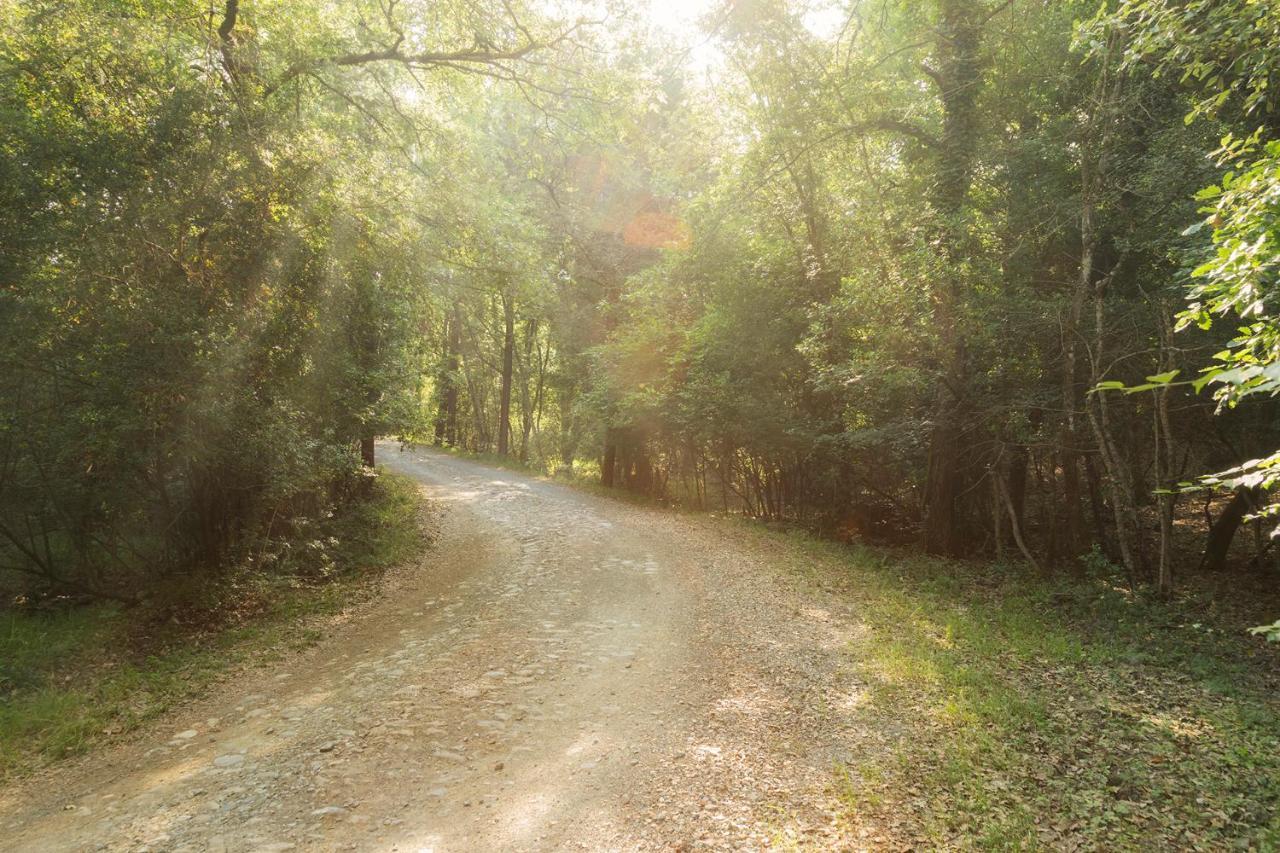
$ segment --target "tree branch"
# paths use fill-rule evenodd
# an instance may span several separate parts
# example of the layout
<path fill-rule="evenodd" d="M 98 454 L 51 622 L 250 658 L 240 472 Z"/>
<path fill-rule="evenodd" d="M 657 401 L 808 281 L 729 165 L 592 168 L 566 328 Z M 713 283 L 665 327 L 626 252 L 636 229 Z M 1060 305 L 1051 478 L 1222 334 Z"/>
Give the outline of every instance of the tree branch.
<path fill-rule="evenodd" d="M 327 67 L 352 67 L 381 62 L 393 62 L 415 69 L 438 67 L 449 67 L 464 71 L 481 70 L 488 66 L 504 67 L 504 63 L 520 60 L 537 51 L 553 47 L 567 40 L 581 27 L 591 22 L 580 21 L 549 40 L 527 39 L 524 43 L 504 49 L 477 44 L 462 50 L 433 52 L 407 53 L 400 48 L 405 36 L 401 33 L 392 45 L 381 49 L 297 61 L 288 66 L 279 78 L 265 87 L 263 97 L 268 98 L 297 78 Z"/>
<path fill-rule="evenodd" d="M 238 15 L 239 0 L 227 0 L 224 11 L 224 17 L 217 31 L 221 41 L 225 44 L 231 40 L 231 34 L 236 24 Z"/>
<path fill-rule="evenodd" d="M 223 19 L 217 30 L 219 38 L 219 50 L 221 54 L 223 66 L 230 78 L 234 81 L 236 77 L 236 68 L 233 54 L 234 44 L 232 33 L 238 20 L 239 0 L 226 0 Z"/>
<path fill-rule="evenodd" d="M 845 128 L 845 132 L 851 135 L 859 135 L 869 131 L 875 130 L 898 133 L 911 138 L 926 145 L 935 146 L 939 144 L 939 140 L 926 130 L 909 122 L 887 117 L 878 117 L 865 121 L 856 123 Z"/>

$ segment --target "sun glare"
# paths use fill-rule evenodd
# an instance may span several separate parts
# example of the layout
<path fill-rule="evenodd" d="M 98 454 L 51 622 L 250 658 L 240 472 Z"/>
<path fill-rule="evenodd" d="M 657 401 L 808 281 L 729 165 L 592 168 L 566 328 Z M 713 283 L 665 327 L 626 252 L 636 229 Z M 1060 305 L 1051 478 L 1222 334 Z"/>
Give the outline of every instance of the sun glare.
<path fill-rule="evenodd" d="M 647 17 L 655 27 L 675 36 L 685 38 L 695 38 L 701 35 L 699 23 L 717 4 L 716 0 L 647 0 Z"/>

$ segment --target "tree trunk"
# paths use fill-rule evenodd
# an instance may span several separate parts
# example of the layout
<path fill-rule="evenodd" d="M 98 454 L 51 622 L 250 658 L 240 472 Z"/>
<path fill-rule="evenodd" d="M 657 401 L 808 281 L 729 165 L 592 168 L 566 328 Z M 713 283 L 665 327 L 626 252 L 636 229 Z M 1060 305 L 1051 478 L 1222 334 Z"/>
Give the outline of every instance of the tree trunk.
<path fill-rule="evenodd" d="M 520 381 L 521 437 L 519 451 L 519 458 L 522 463 L 527 463 L 528 459 L 530 438 L 533 430 L 535 406 L 534 397 L 530 388 L 530 375 L 533 364 L 533 348 L 537 333 L 537 319 L 531 319 L 526 323 L 523 353 L 520 363 Z"/>
<path fill-rule="evenodd" d="M 1079 454 L 1075 445 L 1077 438 L 1074 412 L 1069 412 L 1060 435 L 1060 462 L 1063 472 L 1064 523 L 1060 542 L 1059 555 L 1074 573 L 1083 574 L 1084 565 L 1079 559 L 1083 534 L 1083 523 L 1079 461 Z M 1074 389 L 1069 405 L 1074 406 Z"/>
<path fill-rule="evenodd" d="M 447 380 L 444 397 L 444 442 L 450 446 L 456 446 L 458 439 L 458 386 L 459 354 L 461 343 L 461 310 L 455 306 L 448 327 L 447 345 L 448 351 L 446 360 Z"/>
<path fill-rule="evenodd" d="M 1004 560 L 1004 526 L 1003 522 L 1005 509 L 1001 485 L 997 480 L 1004 475 L 997 469 L 993 472 L 992 481 L 992 499 L 991 503 L 992 515 L 992 529 L 996 564 L 1002 564 Z"/>
<path fill-rule="evenodd" d="M 1136 585 L 1140 575 L 1136 538 L 1140 530 L 1138 523 L 1130 469 L 1121 456 L 1112 435 L 1106 392 L 1090 394 L 1089 418 L 1107 474 L 1106 480 L 1115 519 L 1117 548 L 1131 587 Z M 1104 294 L 1105 282 L 1095 289 L 1094 371 L 1093 382 L 1095 386 L 1103 379 L 1099 367 L 1102 357 L 1105 326 Z M 1083 269 L 1080 275 L 1085 276 L 1089 272 Z"/>
<path fill-rule="evenodd" d="M 577 423 L 574 413 L 574 401 L 575 397 L 573 386 L 559 389 L 557 396 L 560 418 L 560 455 L 562 466 L 572 472 L 576 458 L 577 442 Z"/>
<path fill-rule="evenodd" d="M 456 310 L 445 319 L 444 344 L 445 360 L 437 374 L 438 394 L 438 404 L 434 427 L 434 442 L 437 447 L 453 443 L 450 433 L 450 422 L 452 413 L 453 430 L 456 434 L 456 410 L 457 396 L 456 387 L 457 355 L 456 336 L 457 314 Z"/>
<path fill-rule="evenodd" d="M 969 233 L 963 217 L 970 190 L 978 133 L 976 104 L 982 80 L 980 53 L 980 22 L 975 5 L 967 0 L 938 0 L 939 36 L 936 47 L 938 68 L 924 68 L 935 83 L 942 108 L 942 135 L 936 148 L 935 183 L 930 200 L 938 225 L 938 243 L 948 267 L 933 290 L 933 324 L 938 336 L 940 375 L 935 397 L 925 498 L 924 547 L 932 554 L 957 555 L 961 550 L 962 515 L 957 505 L 962 489 L 964 390 L 967 383 L 967 353 L 959 322 L 964 294 L 959 265 L 965 254 Z"/>
<path fill-rule="evenodd" d="M 1235 535 L 1246 515 L 1256 507 L 1260 501 L 1261 490 L 1241 489 L 1237 490 L 1219 518 L 1213 523 L 1210 529 L 1200 567 L 1210 571 L 1225 571 L 1229 551 Z"/>
<path fill-rule="evenodd" d="M 365 467 L 371 468 L 375 466 L 375 439 L 372 437 L 366 437 L 361 439 L 360 446 L 362 465 Z"/>
<path fill-rule="evenodd" d="M 497 444 L 497 454 L 505 457 L 509 450 L 510 424 L 510 410 L 513 374 L 514 346 L 514 304 L 510 291 L 504 291 L 502 298 L 504 318 L 504 335 Z"/>
<path fill-rule="evenodd" d="M 1016 518 L 1019 525 L 1024 525 L 1029 453 L 1027 446 L 1022 444 L 1013 446 L 1008 471 L 1008 497 L 1014 508 Z"/>
<path fill-rule="evenodd" d="M 1108 560 L 1114 561 L 1118 559 L 1113 546 L 1107 532 L 1106 521 L 1106 509 L 1105 500 L 1102 493 L 1102 485 L 1093 453 L 1082 456 L 1090 501 L 1090 508 L 1095 540 Z"/>
<path fill-rule="evenodd" d="M 433 433 L 433 444 L 441 447 L 444 443 L 444 439 L 446 426 L 445 415 L 445 405 L 442 398 L 438 403 Z"/>
<path fill-rule="evenodd" d="M 1172 570 L 1173 522 L 1176 495 L 1173 490 L 1177 473 L 1173 470 L 1175 448 L 1169 415 L 1169 397 L 1171 388 L 1157 388 L 1154 415 L 1154 473 L 1158 505 L 1160 540 L 1159 562 L 1157 574 L 1157 589 L 1159 594 L 1166 597 L 1172 594 L 1173 583 Z M 1156 306 L 1161 315 L 1156 318 L 1160 328 L 1160 348 L 1158 372 L 1165 373 L 1171 369 L 1173 362 L 1171 351 L 1173 328 L 1172 322 L 1173 312 L 1161 302 Z"/>
<path fill-rule="evenodd" d="M 1081 257 L 1079 274 L 1062 331 L 1063 362 L 1060 387 L 1064 415 L 1059 435 L 1065 507 L 1065 525 L 1061 545 L 1061 553 L 1075 573 L 1083 573 L 1084 564 L 1079 560 L 1083 530 L 1080 477 L 1078 415 L 1078 360 L 1079 332 L 1084 309 L 1089 295 L 1094 266 L 1096 239 L 1093 231 L 1091 189 L 1087 187 L 1081 213 Z M 1082 170 L 1082 181 L 1090 181 L 1087 160 Z"/>
<path fill-rule="evenodd" d="M 612 428 L 606 428 L 605 446 L 601 469 L 601 484 L 606 487 L 613 487 L 615 483 L 615 472 L 617 457 L 617 443 L 616 430 Z"/>
<path fill-rule="evenodd" d="M 1104 378 L 1105 320 L 1105 292 L 1109 278 L 1105 277 L 1095 282 L 1094 267 L 1097 236 L 1093 222 L 1094 209 L 1107 172 L 1108 123 L 1104 120 L 1113 109 L 1122 78 L 1112 76 L 1109 61 L 1109 45 L 1095 94 L 1095 100 L 1082 141 L 1081 176 L 1081 257 L 1075 297 L 1082 300 L 1087 293 L 1093 299 L 1094 323 L 1091 359 L 1090 385 L 1095 386 Z M 1087 396 L 1086 411 L 1106 476 L 1106 483 L 1114 516 L 1116 547 L 1131 587 L 1135 586 L 1141 575 L 1140 567 L 1146 560 L 1140 550 L 1141 528 L 1137 512 L 1132 470 L 1116 443 L 1111 423 L 1107 392 L 1096 392 Z"/>
<path fill-rule="evenodd" d="M 937 421 L 932 432 L 925 500 L 925 517 L 924 546 L 929 553 L 941 555 L 957 555 L 959 550 L 959 537 L 956 502 L 961 480 L 959 439 L 959 429 L 954 422 L 955 412 L 949 408 L 943 392 L 935 409 Z"/>
<path fill-rule="evenodd" d="M 1003 504 L 1007 511 L 1010 524 L 1010 530 L 1016 545 L 1026 561 L 1040 574 L 1043 570 L 1025 541 L 1023 534 L 1019 516 L 1006 490 L 1002 475 L 1000 454 L 999 453 L 990 473 L 992 479 L 996 500 Z"/>

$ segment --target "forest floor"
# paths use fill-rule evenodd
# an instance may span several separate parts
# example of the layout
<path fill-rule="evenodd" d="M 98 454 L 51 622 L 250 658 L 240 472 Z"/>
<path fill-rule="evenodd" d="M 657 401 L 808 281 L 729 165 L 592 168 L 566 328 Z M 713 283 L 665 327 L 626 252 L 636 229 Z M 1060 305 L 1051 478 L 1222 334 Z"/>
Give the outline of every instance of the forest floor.
<path fill-rule="evenodd" d="M 0 827 L 8 850 L 226 850 L 893 849 L 951 847 L 1090 849 L 1268 849 L 1280 844 L 1280 670 L 1275 649 L 1245 636 L 1232 613 L 1204 622 L 1183 618 L 1205 602 L 1151 605 L 1101 581 L 1054 587 L 1011 569 L 946 563 L 879 549 L 850 548 L 735 521 L 626 503 L 427 450 L 400 451 L 383 444 L 384 464 L 418 480 L 436 511 L 436 543 L 425 561 L 394 572 L 386 589 L 318 644 L 228 680 L 207 699 L 179 708 L 125 742 L 45 770 L 0 790 Z"/>

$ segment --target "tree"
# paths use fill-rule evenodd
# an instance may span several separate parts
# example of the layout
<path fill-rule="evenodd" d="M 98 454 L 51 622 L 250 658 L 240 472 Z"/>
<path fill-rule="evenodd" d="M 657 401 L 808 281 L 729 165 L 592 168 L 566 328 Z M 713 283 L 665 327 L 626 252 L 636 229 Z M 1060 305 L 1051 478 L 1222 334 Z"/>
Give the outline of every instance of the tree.
<path fill-rule="evenodd" d="M 0 42 L 0 171 L 6 178 L 0 236 L 7 249 L 0 263 L 0 402 L 6 414 L 0 425 L 0 572 L 28 593 L 88 593 L 134 601 L 163 593 L 164 581 L 182 575 L 215 577 L 231 567 L 270 558 L 279 543 L 353 492 L 359 460 L 372 464 L 373 437 L 414 425 L 429 260 L 446 228 L 422 229 L 422 220 L 451 220 L 453 197 L 438 178 L 449 162 L 450 118 L 410 103 L 481 100 L 493 82 L 510 87 L 533 85 L 532 57 L 571 50 L 583 25 L 550 21 L 525 8 L 383 2 L 375 19 L 325 14 L 312 4 L 225 2 L 213 17 L 187 3 L 54 4 L 33 0 L 4 6 Z"/>

